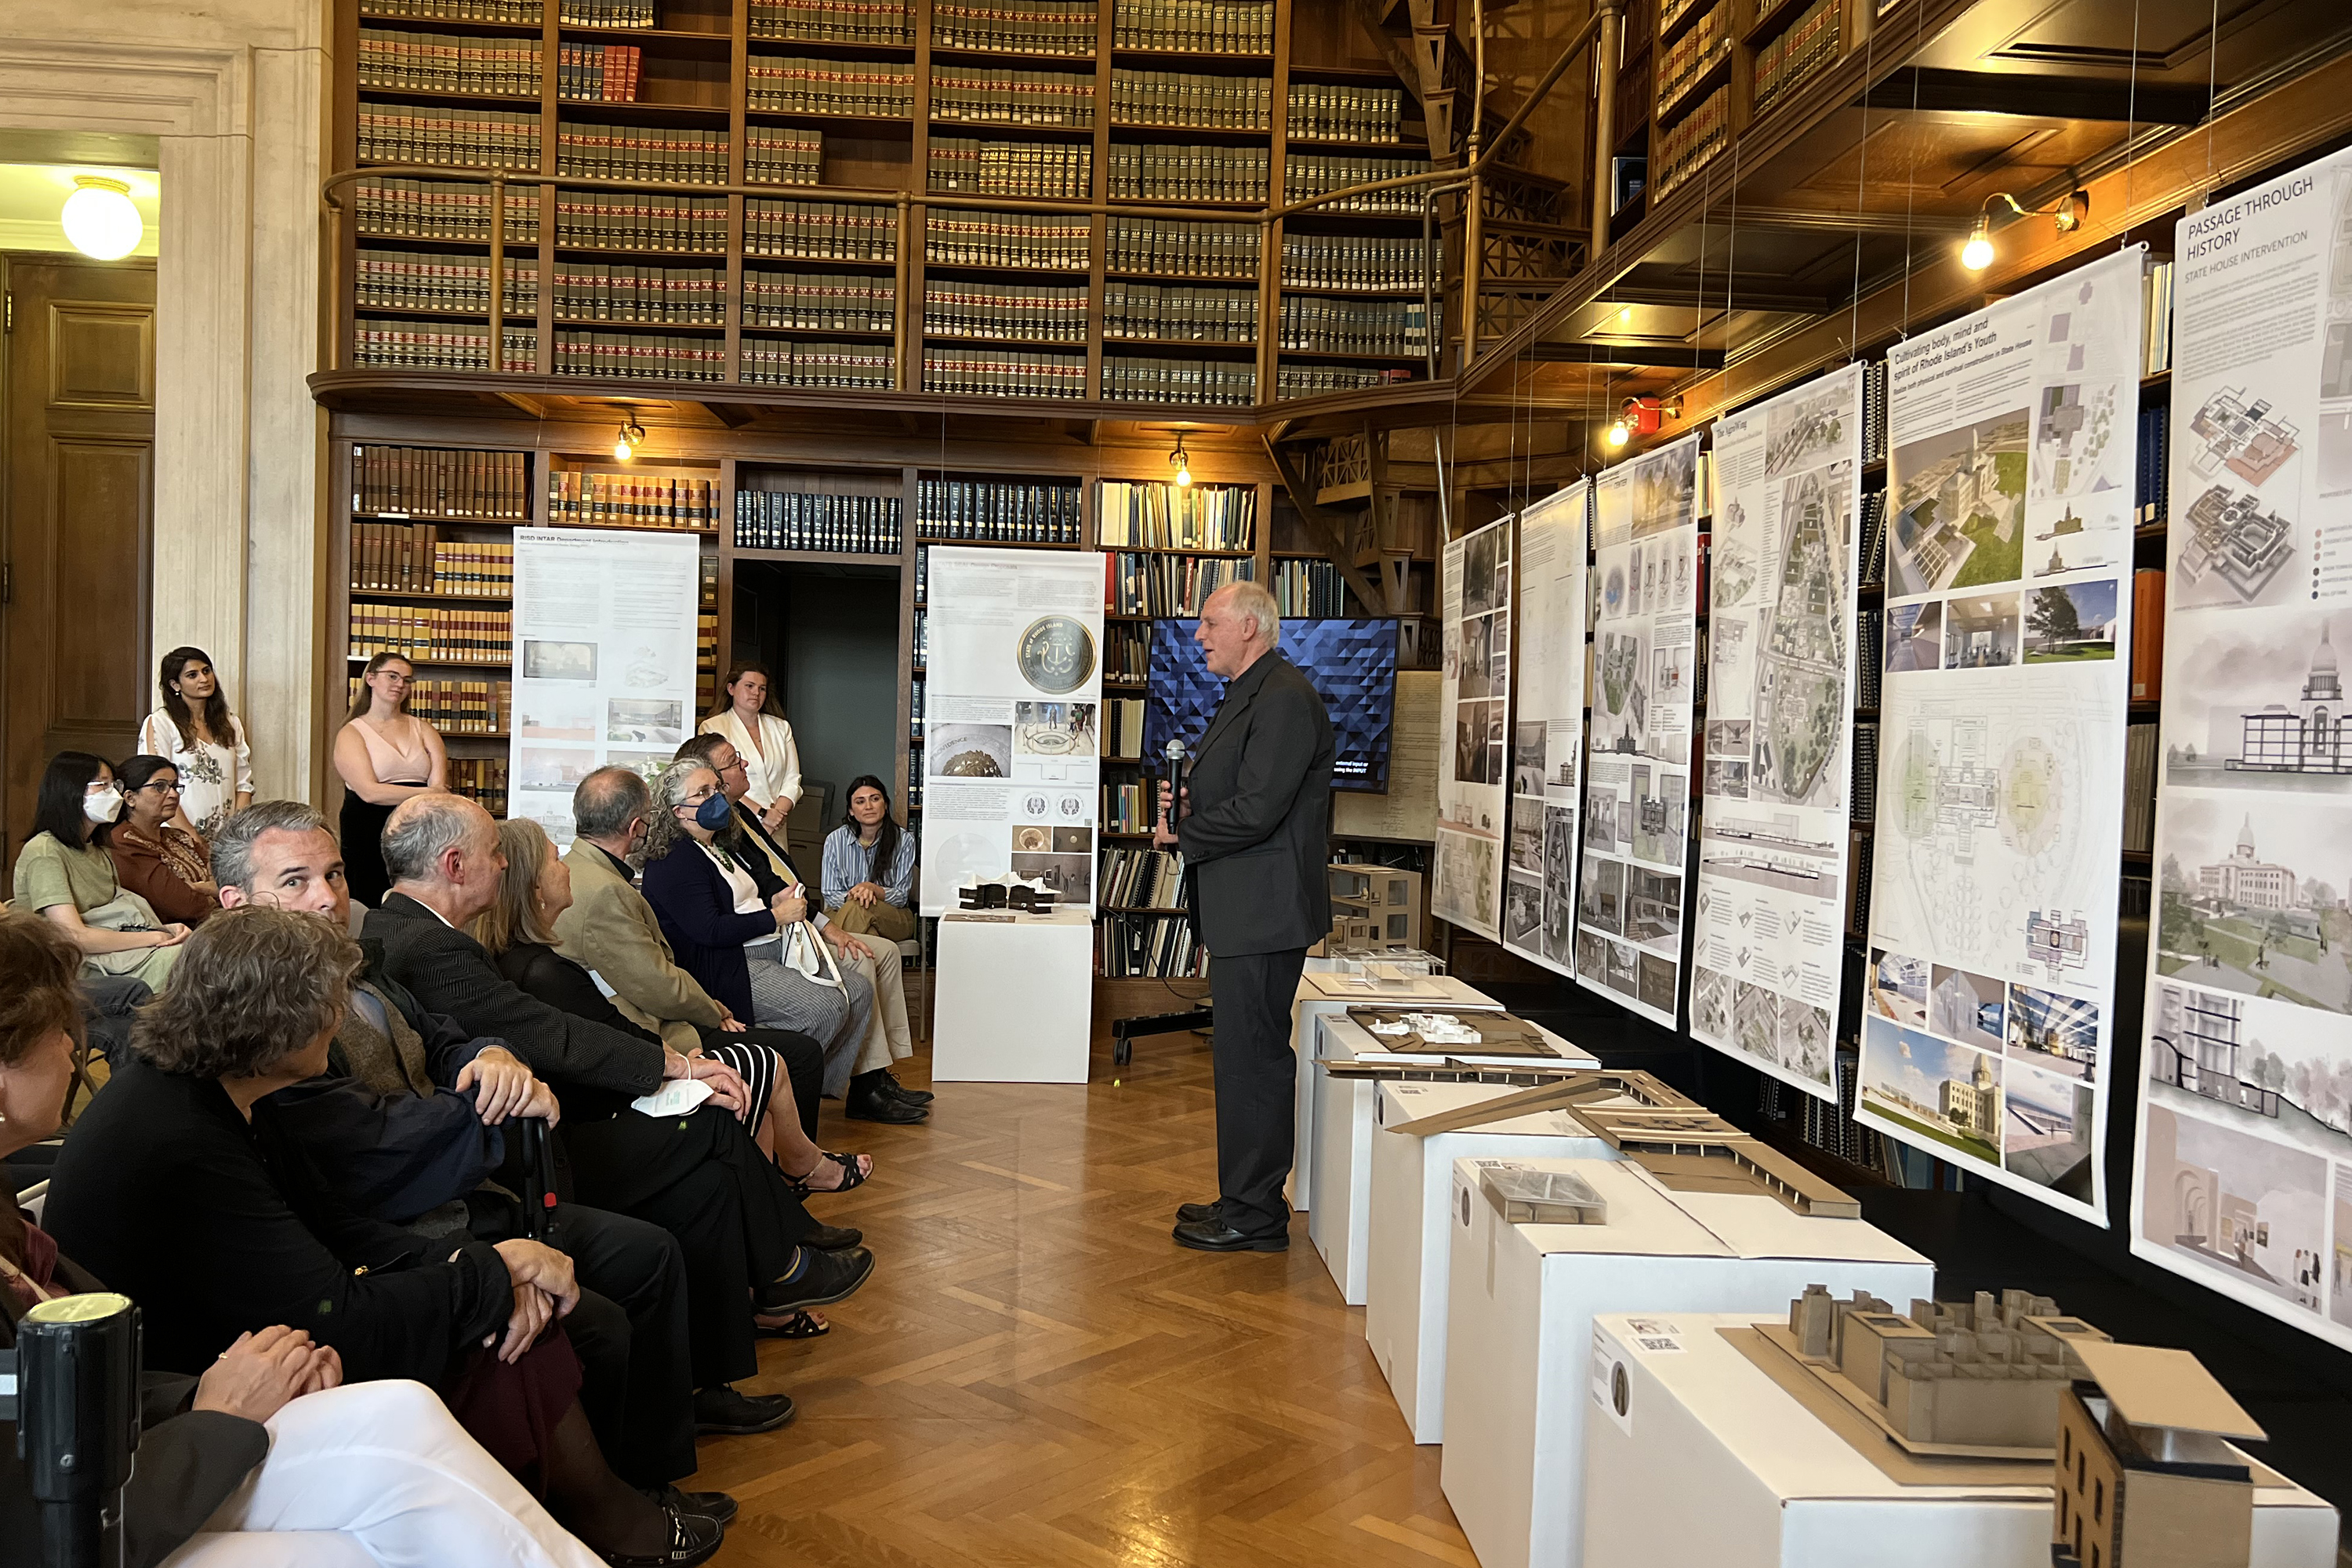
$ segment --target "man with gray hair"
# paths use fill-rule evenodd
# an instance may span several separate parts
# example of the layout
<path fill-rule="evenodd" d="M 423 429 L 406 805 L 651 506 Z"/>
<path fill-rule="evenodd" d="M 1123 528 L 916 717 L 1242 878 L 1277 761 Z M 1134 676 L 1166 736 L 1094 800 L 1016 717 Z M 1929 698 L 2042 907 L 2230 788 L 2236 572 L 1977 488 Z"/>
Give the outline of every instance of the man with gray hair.
<path fill-rule="evenodd" d="M 1294 1159 L 1296 1067 L 1288 1021 L 1307 948 L 1330 930 L 1328 876 L 1333 731 L 1324 702 L 1307 678 L 1278 650 L 1279 611 L 1268 590 L 1251 581 L 1222 587 L 1204 604 L 1196 634 L 1209 670 L 1229 681 L 1224 700 L 1192 752 L 1181 801 L 1160 801 L 1154 845 L 1181 850 L 1186 868 L 1192 921 L 1211 962 L 1220 1199 L 1181 1206 L 1173 1235 L 1180 1245 L 1205 1251 L 1286 1251 L 1290 1215 L 1282 1188 Z"/>

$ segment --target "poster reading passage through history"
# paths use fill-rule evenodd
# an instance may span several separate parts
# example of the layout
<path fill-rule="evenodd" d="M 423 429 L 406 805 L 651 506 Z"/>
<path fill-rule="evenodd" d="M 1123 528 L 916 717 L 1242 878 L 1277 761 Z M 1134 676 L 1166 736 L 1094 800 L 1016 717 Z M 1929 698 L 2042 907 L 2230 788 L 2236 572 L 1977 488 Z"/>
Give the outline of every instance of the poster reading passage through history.
<path fill-rule="evenodd" d="M 1573 974 L 1576 849 L 1584 730 L 1590 480 L 1582 480 L 1526 508 L 1519 515 L 1519 581 L 1520 670 L 1512 733 L 1508 853 L 1505 889 L 1503 944 L 1562 974 Z"/>
<path fill-rule="evenodd" d="M 1612 468 L 1593 480 L 1595 618 L 1592 629 L 1593 670 L 1577 908 L 1576 975 L 1580 985 L 1613 998 L 1664 1027 L 1675 1027 L 1685 898 L 1686 834 L 1691 795 L 1692 714 L 1697 679 L 1696 630 L 1699 436 L 1694 435 Z"/>
<path fill-rule="evenodd" d="M 1101 744 L 1100 708 L 1104 557 L 1098 552 L 1031 551 L 936 545 L 929 547 L 921 912 L 932 916 L 958 907 L 961 886 L 1010 874 L 1053 889 L 1061 904 L 1092 906 Z"/>
<path fill-rule="evenodd" d="M 1898 346 L 1890 355 L 1886 647 L 1857 1121 L 2096 1224 L 2106 1224 L 2100 1152 L 2113 1088 L 2109 1070 L 2120 872 L 2144 252 L 2134 247 Z"/>
<path fill-rule="evenodd" d="M 1864 366 L 1857 364 L 1717 423 L 1714 432 L 1715 493 L 1710 560 L 1710 676 L 1703 742 L 1702 795 L 1690 1005 L 1692 1036 L 1807 1092 L 1833 1100 L 1839 992 L 1843 983 L 1850 809 Z"/>
<path fill-rule="evenodd" d="M 1507 756 L 1513 561 L 1511 520 L 1506 517 L 1446 545 L 1443 561 L 1443 668 L 1445 721 L 1438 781 L 1438 816 L 1433 851 L 1432 913 L 1491 940 L 1499 940 Z"/>
<path fill-rule="evenodd" d="M 698 729 L 696 644 L 699 590 L 699 548 L 696 535 L 593 530 L 519 528 L 514 531 L 513 685 L 509 773 L 509 816 L 537 820 L 559 846 L 573 839 L 572 796 L 579 783 L 598 767 L 621 764 L 651 777 L 669 763 L 677 747 Z"/>
<path fill-rule="evenodd" d="M 2194 214 L 2177 228 L 2165 646 L 2155 860 L 2157 883 L 2132 1220 L 2134 1251 L 2258 1309 L 2352 1349 L 2352 742 L 2341 663 L 2352 648 L 2352 154 L 2340 153 Z"/>

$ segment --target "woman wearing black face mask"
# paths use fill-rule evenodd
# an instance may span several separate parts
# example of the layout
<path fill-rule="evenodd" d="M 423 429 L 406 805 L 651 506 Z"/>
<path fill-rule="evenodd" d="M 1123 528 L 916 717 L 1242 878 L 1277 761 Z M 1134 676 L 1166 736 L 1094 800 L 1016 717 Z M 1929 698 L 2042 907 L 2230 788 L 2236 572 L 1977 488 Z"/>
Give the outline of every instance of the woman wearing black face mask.
<path fill-rule="evenodd" d="M 717 773 L 702 761 L 675 763 L 654 782 L 655 810 L 646 847 L 641 890 L 656 915 L 679 966 L 733 1014 L 767 1026 L 795 1030 L 817 1040 L 825 1053 L 824 1091 L 829 1097 L 844 1092 L 874 1006 L 873 987 L 858 974 L 836 964 L 813 921 L 803 888 L 785 888 L 761 857 L 740 852 L 740 832 Z"/>
<path fill-rule="evenodd" d="M 107 833 L 123 811 L 124 798 L 107 763 L 92 754 L 64 751 L 50 760 L 37 795 L 34 833 L 19 854 L 14 875 L 14 900 L 18 907 L 58 924 L 83 954 L 83 973 L 129 976 L 162 991 L 189 927 L 163 921 L 142 896 L 122 889 L 106 847 Z"/>

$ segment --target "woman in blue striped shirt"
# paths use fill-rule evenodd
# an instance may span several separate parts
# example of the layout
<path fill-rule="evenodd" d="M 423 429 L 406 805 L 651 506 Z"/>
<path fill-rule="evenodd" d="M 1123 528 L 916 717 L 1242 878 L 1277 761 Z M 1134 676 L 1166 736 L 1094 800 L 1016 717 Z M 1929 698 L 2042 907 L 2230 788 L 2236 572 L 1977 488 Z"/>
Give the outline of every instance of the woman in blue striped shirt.
<path fill-rule="evenodd" d="M 881 780 L 869 774 L 857 776 L 848 787 L 847 819 L 826 838 L 823 851 L 822 883 L 826 913 L 844 931 L 855 934 L 871 933 L 895 942 L 915 937 L 918 921 L 911 908 L 916 850 L 913 839 L 890 816 L 888 794 Z"/>

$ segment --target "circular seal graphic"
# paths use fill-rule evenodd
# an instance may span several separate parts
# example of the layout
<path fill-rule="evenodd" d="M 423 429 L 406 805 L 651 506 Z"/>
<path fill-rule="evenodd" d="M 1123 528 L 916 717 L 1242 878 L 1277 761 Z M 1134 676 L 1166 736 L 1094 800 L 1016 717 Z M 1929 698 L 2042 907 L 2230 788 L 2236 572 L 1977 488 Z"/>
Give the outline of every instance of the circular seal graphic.
<path fill-rule="evenodd" d="M 1066 695 L 1082 687 L 1095 669 L 1095 649 L 1092 637 L 1081 621 L 1069 616 L 1051 614 L 1034 622 L 1020 636 L 1016 656 L 1022 676 L 1036 689 L 1053 695 Z"/>

